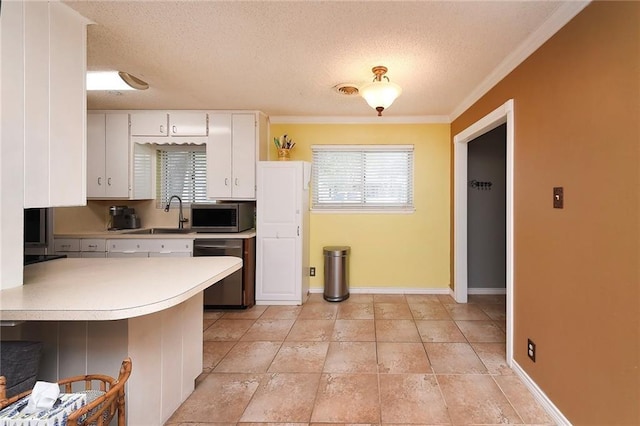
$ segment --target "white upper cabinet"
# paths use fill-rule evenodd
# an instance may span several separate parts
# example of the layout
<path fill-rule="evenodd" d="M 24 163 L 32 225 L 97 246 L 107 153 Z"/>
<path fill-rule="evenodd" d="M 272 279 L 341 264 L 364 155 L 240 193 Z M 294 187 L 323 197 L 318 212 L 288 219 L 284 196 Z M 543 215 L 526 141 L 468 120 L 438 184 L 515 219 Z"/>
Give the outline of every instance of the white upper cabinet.
<path fill-rule="evenodd" d="M 256 193 L 256 165 L 260 144 L 267 141 L 262 141 L 264 133 L 259 126 L 266 125 L 266 120 L 259 120 L 261 117 L 259 113 L 227 113 L 217 112 L 209 114 L 209 136 L 207 144 L 207 197 L 213 199 L 255 199 Z"/>
<path fill-rule="evenodd" d="M 207 136 L 207 114 L 203 112 L 191 111 L 168 112 L 150 111 L 131 113 L 131 137 L 169 137 L 200 136 Z"/>
<path fill-rule="evenodd" d="M 87 198 L 98 199 L 153 199 L 153 193 L 152 164 L 155 158 L 155 151 L 151 145 L 143 145 L 130 142 L 129 131 L 129 116 L 127 112 L 110 111 L 106 112 L 90 112 L 87 117 Z"/>
<path fill-rule="evenodd" d="M 129 115 L 125 113 L 106 114 L 102 113 L 89 113 L 87 117 L 87 198 L 128 198 L 130 193 L 129 180 Z"/>
<path fill-rule="evenodd" d="M 155 112 L 151 112 L 131 113 L 131 136 L 168 136 L 168 114 L 165 112 Z"/>
<path fill-rule="evenodd" d="M 83 205 L 86 201 L 86 97 L 85 84 L 86 62 L 86 30 L 87 20 L 61 2 L 24 2 L 24 25 L 23 40 L 15 40 L 15 45 L 23 47 L 24 67 L 25 175 L 24 207 L 41 207 Z"/>
<path fill-rule="evenodd" d="M 207 136 L 207 114 L 198 112 L 171 112 L 169 116 L 169 132 L 171 136 Z"/>

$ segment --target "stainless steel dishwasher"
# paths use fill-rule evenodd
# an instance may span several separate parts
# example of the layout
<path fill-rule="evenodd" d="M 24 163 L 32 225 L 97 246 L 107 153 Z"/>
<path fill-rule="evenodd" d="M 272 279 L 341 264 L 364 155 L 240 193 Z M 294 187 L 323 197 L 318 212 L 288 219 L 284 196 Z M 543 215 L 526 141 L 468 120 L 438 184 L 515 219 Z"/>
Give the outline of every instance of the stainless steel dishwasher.
<path fill-rule="evenodd" d="M 193 256 L 235 256 L 243 259 L 243 268 L 230 275 L 219 282 L 212 285 L 204 291 L 204 307 L 209 309 L 222 308 L 238 308 L 242 309 L 253 306 L 255 302 L 255 238 L 241 239 L 210 239 L 194 239 Z"/>

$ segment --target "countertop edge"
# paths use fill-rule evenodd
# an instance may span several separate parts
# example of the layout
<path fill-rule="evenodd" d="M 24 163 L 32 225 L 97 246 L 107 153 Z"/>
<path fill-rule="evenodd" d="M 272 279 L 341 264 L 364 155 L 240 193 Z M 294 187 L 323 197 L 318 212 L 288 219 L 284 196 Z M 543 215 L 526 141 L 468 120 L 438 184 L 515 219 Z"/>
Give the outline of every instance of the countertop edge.
<path fill-rule="evenodd" d="M 242 268 L 242 259 L 236 257 L 237 261 L 204 281 L 200 282 L 173 296 L 149 303 L 120 309 L 89 310 L 79 309 L 54 310 L 48 309 L 21 309 L 13 308 L 5 309 L 0 299 L 0 320 L 5 321 L 97 321 L 129 319 L 154 313 L 173 307 L 185 301 L 234 272 Z"/>
<path fill-rule="evenodd" d="M 77 238 L 84 239 L 88 238 L 103 239 L 187 239 L 191 240 L 200 239 L 248 239 L 256 236 L 256 229 L 249 230 L 237 233 L 199 233 L 195 232 L 185 233 L 147 234 L 137 234 L 133 233 L 129 230 L 125 231 L 83 231 L 71 233 L 54 233 L 54 239 L 67 238 Z M 141 228 L 135 231 L 143 230 L 149 228 Z"/>

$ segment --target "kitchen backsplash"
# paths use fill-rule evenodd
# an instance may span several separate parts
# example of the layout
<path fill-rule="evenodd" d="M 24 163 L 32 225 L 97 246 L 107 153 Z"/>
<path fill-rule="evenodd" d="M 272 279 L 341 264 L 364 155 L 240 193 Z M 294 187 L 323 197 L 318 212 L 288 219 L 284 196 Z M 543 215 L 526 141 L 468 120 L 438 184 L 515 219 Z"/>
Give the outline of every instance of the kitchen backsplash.
<path fill-rule="evenodd" d="M 106 231 L 109 225 L 109 206 L 114 205 L 124 205 L 134 208 L 137 214 L 141 219 L 141 226 L 145 228 L 152 227 L 178 227 L 178 205 L 177 201 L 170 211 L 166 212 L 161 208 L 157 208 L 155 200 L 132 201 L 128 200 L 88 200 L 87 206 L 77 207 L 60 207 L 54 209 L 54 234 Z M 184 217 L 189 218 L 190 208 L 184 208 Z M 186 223 L 186 228 L 191 224 Z"/>

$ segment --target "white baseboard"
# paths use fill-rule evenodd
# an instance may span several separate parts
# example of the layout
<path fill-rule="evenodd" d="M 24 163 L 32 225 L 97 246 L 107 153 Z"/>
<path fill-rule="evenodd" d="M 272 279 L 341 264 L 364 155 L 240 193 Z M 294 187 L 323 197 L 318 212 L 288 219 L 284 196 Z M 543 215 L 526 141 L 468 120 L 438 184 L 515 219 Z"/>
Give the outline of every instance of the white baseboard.
<path fill-rule="evenodd" d="M 506 288 L 473 288 L 469 287 L 468 290 L 468 294 L 471 295 L 505 295 L 506 293 Z"/>
<path fill-rule="evenodd" d="M 551 417 L 557 425 L 564 426 L 571 426 L 571 423 L 553 403 L 516 361 L 512 359 L 512 369 L 522 380 L 526 387 L 530 390 L 534 397 Z"/>
<path fill-rule="evenodd" d="M 409 288 L 387 287 L 357 287 L 355 288 L 350 288 L 349 292 L 353 294 L 431 294 L 435 295 L 442 294 L 450 294 L 450 287 L 440 288 Z M 308 293 L 324 293 L 324 288 L 310 288 Z"/>

